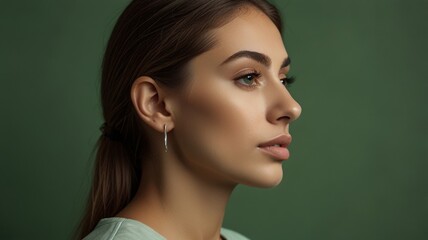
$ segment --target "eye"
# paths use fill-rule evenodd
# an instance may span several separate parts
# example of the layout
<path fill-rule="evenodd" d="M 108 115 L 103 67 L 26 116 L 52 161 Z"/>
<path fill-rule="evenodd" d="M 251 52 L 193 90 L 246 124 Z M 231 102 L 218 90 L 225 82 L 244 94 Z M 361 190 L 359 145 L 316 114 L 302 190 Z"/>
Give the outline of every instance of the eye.
<path fill-rule="evenodd" d="M 255 81 L 262 75 L 259 72 L 255 71 L 253 72 L 244 74 L 234 79 L 235 80 L 239 83 L 238 84 L 242 85 L 245 87 L 249 88 L 253 88 L 257 86 L 259 84 Z"/>
<path fill-rule="evenodd" d="M 280 80 L 282 84 L 286 87 L 291 87 L 291 84 L 295 82 L 296 81 L 296 77 L 292 76 L 288 77 L 284 75 L 286 77 L 281 78 Z"/>

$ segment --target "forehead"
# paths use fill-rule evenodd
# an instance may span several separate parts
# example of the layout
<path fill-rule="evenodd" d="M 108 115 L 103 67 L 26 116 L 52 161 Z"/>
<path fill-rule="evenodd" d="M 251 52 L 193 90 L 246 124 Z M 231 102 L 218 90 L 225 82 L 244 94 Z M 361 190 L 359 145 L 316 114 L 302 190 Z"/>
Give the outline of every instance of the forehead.
<path fill-rule="evenodd" d="M 205 53 L 211 55 L 216 59 L 223 60 L 235 53 L 242 50 L 248 50 L 262 53 L 270 57 L 273 62 L 282 62 L 288 55 L 285 49 L 280 32 L 272 21 L 262 12 L 254 8 L 249 8 L 242 10 L 240 10 L 232 20 L 226 24 L 213 30 L 212 33 L 215 39 L 216 43 L 214 47 Z"/>

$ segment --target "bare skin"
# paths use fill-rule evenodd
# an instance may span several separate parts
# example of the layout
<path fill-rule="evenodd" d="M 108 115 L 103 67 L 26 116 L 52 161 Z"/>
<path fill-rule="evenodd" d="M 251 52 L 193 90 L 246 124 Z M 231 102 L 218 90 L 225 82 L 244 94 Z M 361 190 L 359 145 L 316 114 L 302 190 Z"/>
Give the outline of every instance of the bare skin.
<path fill-rule="evenodd" d="M 149 226 L 169 240 L 185 239 L 196 240 L 218 240 L 227 203 L 234 188 L 239 184 L 260 187 L 272 187 L 278 185 L 283 177 L 282 162 L 264 153 L 256 146 L 281 134 L 289 134 L 289 124 L 300 116 L 301 108 L 280 81 L 289 71 L 289 66 L 281 67 L 288 56 L 280 34 L 269 18 L 257 10 L 250 8 L 240 14 L 229 23 L 214 30 L 217 42 L 214 48 L 194 58 L 189 64 L 191 74 L 189 83 L 183 91 L 179 92 L 162 88 L 150 77 L 144 76 L 137 79 L 132 88 L 131 95 L 136 111 L 147 126 L 147 131 L 154 146 L 153 154 L 143 167 L 143 176 L 140 187 L 135 197 L 117 216 L 137 220 Z M 226 59 L 240 51 L 248 51 L 260 53 L 270 58 L 269 62 L 263 64 L 245 55 L 225 63 Z M 163 140 L 164 124 L 168 130 L 168 152 L 164 151 Z M 163 195 L 155 179 L 161 178 Z M 261 74 L 254 80 L 254 71 Z"/>

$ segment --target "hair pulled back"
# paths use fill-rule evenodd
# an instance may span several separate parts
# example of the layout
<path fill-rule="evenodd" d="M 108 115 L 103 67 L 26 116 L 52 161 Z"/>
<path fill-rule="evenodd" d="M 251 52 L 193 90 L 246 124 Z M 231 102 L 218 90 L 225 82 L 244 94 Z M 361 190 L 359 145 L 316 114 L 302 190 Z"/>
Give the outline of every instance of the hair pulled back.
<path fill-rule="evenodd" d="M 100 219 L 114 216 L 129 203 L 134 196 L 139 186 L 142 172 L 141 166 L 145 155 L 149 154 L 150 147 L 132 103 L 130 93 L 133 82 L 140 76 L 149 76 L 159 83 L 170 88 L 178 88 L 182 86 L 188 76 L 186 70 L 187 63 L 193 58 L 213 47 L 216 42 L 210 31 L 227 23 L 241 9 L 245 7 L 255 7 L 268 16 L 280 31 L 282 27 L 280 16 L 276 8 L 265 0 L 133 0 L 126 8 L 116 22 L 107 45 L 102 65 L 101 98 L 103 116 L 109 129 L 113 129 L 120 135 L 120 139 L 113 139 L 105 135 L 101 135 L 96 145 L 97 149 L 93 175 L 93 180 L 88 199 L 87 206 L 79 227 L 78 238 L 81 239 L 92 231 Z"/>

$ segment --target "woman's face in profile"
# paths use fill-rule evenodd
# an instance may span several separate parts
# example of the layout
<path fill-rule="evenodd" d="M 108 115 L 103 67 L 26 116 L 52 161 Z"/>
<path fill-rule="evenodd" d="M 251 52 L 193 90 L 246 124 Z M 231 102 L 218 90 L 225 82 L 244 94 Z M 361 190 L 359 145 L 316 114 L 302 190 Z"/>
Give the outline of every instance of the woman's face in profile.
<path fill-rule="evenodd" d="M 226 25 L 214 30 L 214 34 L 216 41 L 215 47 L 193 59 L 189 64 L 190 78 L 183 94 L 178 98 L 174 113 L 174 135 L 177 140 L 175 144 L 180 149 L 185 166 L 189 167 L 193 172 L 208 180 L 223 181 L 227 184 L 241 183 L 252 186 L 271 187 L 280 183 L 283 175 L 282 164 L 283 160 L 264 153 L 258 146 L 282 134 L 289 135 L 289 124 L 301 115 L 301 107 L 292 97 L 280 80 L 284 78 L 289 70 L 290 66 L 286 66 L 288 55 L 279 32 L 271 20 L 260 11 L 251 8 L 241 13 Z"/>

